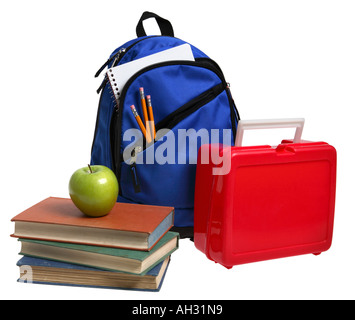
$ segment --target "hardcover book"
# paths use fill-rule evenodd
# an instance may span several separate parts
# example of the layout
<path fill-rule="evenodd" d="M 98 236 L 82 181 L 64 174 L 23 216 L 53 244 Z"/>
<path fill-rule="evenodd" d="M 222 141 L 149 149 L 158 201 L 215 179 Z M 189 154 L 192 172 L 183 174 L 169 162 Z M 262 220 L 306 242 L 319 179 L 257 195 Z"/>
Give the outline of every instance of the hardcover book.
<path fill-rule="evenodd" d="M 110 213 L 105 216 L 96 218 L 85 216 L 74 204 L 71 199 L 63 198 L 49 197 L 14 217 L 11 221 L 15 222 L 15 233 L 11 236 L 23 238 L 76 243 L 101 246 L 124 248 L 138 250 L 150 250 L 163 236 L 173 226 L 174 212 L 174 208 L 170 207 L 134 204 L 120 203 L 116 203 Z"/>
<path fill-rule="evenodd" d="M 49 260 L 23 256 L 17 263 L 20 268 L 20 275 L 19 282 L 23 282 L 58 285 L 79 286 L 101 288 L 128 289 L 132 290 L 159 291 L 161 287 L 170 261 L 170 257 L 167 258 L 152 269 L 144 276 L 117 272 L 108 271 L 82 266 Z"/>
<path fill-rule="evenodd" d="M 103 269 L 114 271 L 118 271 L 143 275 L 167 257 L 171 255 L 178 247 L 178 240 L 179 234 L 174 232 L 169 231 L 163 237 L 154 247 L 151 251 L 132 250 L 106 247 L 84 245 L 78 244 L 26 239 L 19 239 L 21 242 L 21 250 L 20 254 L 24 255 L 64 262 L 83 265 Z"/>

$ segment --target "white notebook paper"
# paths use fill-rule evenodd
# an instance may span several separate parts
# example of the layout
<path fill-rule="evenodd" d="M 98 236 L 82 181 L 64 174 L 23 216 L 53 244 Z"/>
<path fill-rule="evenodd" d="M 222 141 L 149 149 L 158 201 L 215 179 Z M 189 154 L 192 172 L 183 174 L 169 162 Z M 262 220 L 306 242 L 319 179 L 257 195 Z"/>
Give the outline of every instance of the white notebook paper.
<path fill-rule="evenodd" d="M 184 44 L 179 46 L 156 53 L 133 61 L 108 69 L 107 74 L 109 80 L 116 99 L 118 100 L 121 92 L 125 84 L 129 79 L 133 75 L 140 70 L 150 65 L 162 62 L 168 61 L 179 60 L 183 60 L 194 61 L 194 57 L 191 48 L 190 44 Z"/>

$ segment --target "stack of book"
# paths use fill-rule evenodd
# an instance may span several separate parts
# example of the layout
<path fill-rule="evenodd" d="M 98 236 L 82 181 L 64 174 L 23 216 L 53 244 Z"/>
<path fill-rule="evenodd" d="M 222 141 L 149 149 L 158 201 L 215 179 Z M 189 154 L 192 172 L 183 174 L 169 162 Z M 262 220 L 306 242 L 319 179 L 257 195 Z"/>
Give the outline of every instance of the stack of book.
<path fill-rule="evenodd" d="M 11 236 L 19 238 L 21 245 L 21 255 L 25 255 L 16 263 L 20 268 L 20 281 L 38 283 L 127 289 L 157 291 L 160 289 L 170 261 L 171 254 L 178 248 L 179 234 L 168 230 L 173 226 L 174 209 L 169 207 L 116 203 L 110 213 L 103 217 L 95 218 L 87 217 L 76 208 L 71 199 L 49 197 L 14 217 L 11 221 L 15 221 L 15 233 Z"/>

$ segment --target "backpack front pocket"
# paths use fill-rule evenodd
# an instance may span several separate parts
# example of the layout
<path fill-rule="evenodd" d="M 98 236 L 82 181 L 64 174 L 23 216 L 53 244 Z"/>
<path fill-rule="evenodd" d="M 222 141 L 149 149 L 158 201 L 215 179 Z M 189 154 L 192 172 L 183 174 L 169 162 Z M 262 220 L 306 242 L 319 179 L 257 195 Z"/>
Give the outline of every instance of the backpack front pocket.
<path fill-rule="evenodd" d="M 157 140 L 144 149 L 140 141 L 126 148 L 135 155 L 121 163 L 120 178 L 124 186 L 121 191 L 121 196 L 132 201 L 145 204 L 173 206 L 177 209 L 193 209 L 195 181 L 195 174 L 198 150 L 203 143 L 210 143 L 212 130 L 218 133 L 217 141 L 226 142 L 223 130 L 214 129 L 222 125 L 218 119 L 218 109 L 229 101 L 225 91 L 217 91 L 213 99 L 210 94 L 206 94 L 204 98 L 198 102 L 194 101 L 190 108 L 186 108 L 187 104 L 181 107 L 182 113 L 176 113 L 180 116 L 172 118 L 169 122 L 164 120 L 160 123 L 166 124 L 166 129 L 157 125 Z M 178 226 L 181 219 L 187 219 L 176 215 L 175 220 Z M 202 117 L 205 122 L 198 127 L 196 125 Z M 232 135 L 230 132 L 229 139 Z M 230 139 L 227 143 L 231 143 Z"/>
<path fill-rule="evenodd" d="M 155 65 L 135 75 L 127 84 L 122 95 L 119 107 L 112 117 L 111 126 L 111 146 L 113 167 L 120 184 L 120 196 L 130 201 L 144 204 L 172 206 L 176 209 L 188 212 L 185 216 L 175 215 L 175 226 L 193 225 L 193 213 L 195 174 L 198 149 L 202 144 L 211 142 L 211 132 L 217 133 L 219 142 L 232 144 L 236 125 L 234 110 L 225 80 L 217 68 L 208 64 L 196 62 L 171 62 L 163 65 Z M 130 105 L 135 105 L 142 119 L 139 92 L 139 87 L 144 87 L 145 93 L 151 94 L 157 135 L 154 143 L 146 144 L 143 138 L 129 136 L 126 140 L 126 133 L 132 129 L 139 129 L 130 109 Z M 225 139 L 223 128 L 230 130 L 229 140 Z"/>

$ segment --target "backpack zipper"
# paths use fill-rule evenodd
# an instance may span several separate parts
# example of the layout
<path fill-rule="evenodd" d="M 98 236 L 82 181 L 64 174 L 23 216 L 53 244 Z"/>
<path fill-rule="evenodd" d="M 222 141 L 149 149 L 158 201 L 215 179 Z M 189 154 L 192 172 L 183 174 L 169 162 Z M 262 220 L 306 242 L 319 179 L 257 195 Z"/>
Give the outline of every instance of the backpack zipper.
<path fill-rule="evenodd" d="M 126 52 L 126 48 L 121 48 L 114 56 L 107 60 L 105 64 L 101 67 L 95 75 L 95 77 L 98 77 L 105 67 L 109 65 L 113 58 L 112 68 L 113 67 L 117 66 L 117 65 L 122 58 L 125 52 Z M 108 81 L 107 75 L 105 73 L 105 76 L 101 84 L 97 90 L 96 92 L 99 94 Z"/>
<path fill-rule="evenodd" d="M 153 35 L 155 36 L 148 36 L 135 42 L 126 48 L 122 48 L 116 53 L 112 56 L 101 66 L 97 72 L 96 71 L 95 77 L 98 77 L 105 68 L 113 61 L 111 67 L 113 67 L 117 66 L 127 52 L 128 51 L 134 46 L 144 40 L 155 37 L 158 37 L 158 35 Z M 106 74 L 104 78 L 104 79 L 98 89 L 96 90 L 98 94 L 99 94 L 108 81 Z"/>
<path fill-rule="evenodd" d="M 116 60 L 117 60 L 123 51 L 124 53 L 126 49 L 125 48 L 121 48 L 118 52 L 109 58 L 99 69 L 96 73 L 95 76 L 95 78 L 98 77 L 105 68 L 105 67 L 109 65 L 112 60 L 114 60 L 113 64 L 115 64 Z"/>
<path fill-rule="evenodd" d="M 137 173 L 136 164 L 137 158 L 137 154 L 142 151 L 140 146 L 136 146 L 132 152 L 132 157 L 130 161 L 130 168 L 132 179 L 133 184 L 135 192 L 138 193 L 141 191 Z"/>

